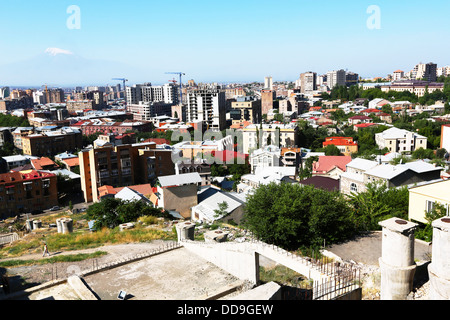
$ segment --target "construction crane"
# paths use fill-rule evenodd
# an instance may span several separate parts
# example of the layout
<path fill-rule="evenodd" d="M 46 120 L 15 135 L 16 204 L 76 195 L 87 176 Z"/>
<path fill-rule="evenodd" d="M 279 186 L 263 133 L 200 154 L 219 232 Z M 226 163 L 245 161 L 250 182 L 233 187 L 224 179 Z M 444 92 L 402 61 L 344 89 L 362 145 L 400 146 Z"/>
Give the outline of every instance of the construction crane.
<path fill-rule="evenodd" d="M 123 83 L 123 87 L 124 95 L 125 105 L 127 105 L 126 92 L 126 83 L 128 80 L 124 78 L 114 78 L 111 80 L 115 80 L 122 81 Z"/>
<path fill-rule="evenodd" d="M 180 80 L 179 83 L 180 81 L 179 87 L 180 85 L 180 103 L 181 105 L 183 101 L 182 96 L 182 76 L 186 74 L 185 73 L 179 72 L 166 72 L 166 74 L 175 74 L 179 75 Z"/>

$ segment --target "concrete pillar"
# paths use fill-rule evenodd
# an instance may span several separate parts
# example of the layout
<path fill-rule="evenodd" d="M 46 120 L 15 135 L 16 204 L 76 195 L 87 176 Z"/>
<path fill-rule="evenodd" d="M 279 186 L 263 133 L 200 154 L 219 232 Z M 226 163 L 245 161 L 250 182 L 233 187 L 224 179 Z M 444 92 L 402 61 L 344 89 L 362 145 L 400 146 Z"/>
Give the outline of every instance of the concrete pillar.
<path fill-rule="evenodd" d="M 443 217 L 445 218 L 438 219 L 432 222 L 433 231 L 432 248 L 432 261 L 429 265 L 428 270 L 430 282 L 429 300 L 450 300 L 450 217 Z"/>
<path fill-rule="evenodd" d="M 378 223 L 382 226 L 382 257 L 380 257 L 379 262 L 381 273 L 381 285 L 380 300 L 406 300 L 407 295 L 411 292 L 412 288 L 416 265 L 414 261 L 414 231 L 418 224 L 396 218 L 392 218 Z"/>
<path fill-rule="evenodd" d="M 195 228 L 195 224 L 191 222 L 183 222 L 176 224 L 177 237 L 178 241 L 179 242 L 185 240 L 194 240 Z"/>

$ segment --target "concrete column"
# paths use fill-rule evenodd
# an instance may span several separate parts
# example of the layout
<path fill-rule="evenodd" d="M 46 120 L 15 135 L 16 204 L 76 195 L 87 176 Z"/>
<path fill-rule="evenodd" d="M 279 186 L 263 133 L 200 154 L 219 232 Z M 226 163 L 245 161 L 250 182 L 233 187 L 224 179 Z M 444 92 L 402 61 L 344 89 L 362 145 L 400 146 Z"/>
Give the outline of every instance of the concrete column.
<path fill-rule="evenodd" d="M 392 218 L 379 223 L 382 227 L 382 256 L 379 260 L 381 275 L 381 287 L 380 300 L 406 300 L 407 295 L 411 292 L 412 288 L 416 265 L 414 261 L 414 231 L 418 224 L 396 218 Z"/>
<path fill-rule="evenodd" d="M 195 224 L 191 222 L 184 222 L 176 224 L 177 238 L 179 243 L 180 242 L 186 240 L 194 240 L 195 228 Z"/>
<path fill-rule="evenodd" d="M 450 300 L 450 217 L 443 217 L 445 218 L 438 219 L 432 222 L 433 231 L 432 250 L 432 262 L 428 265 L 428 270 L 430 282 L 430 287 L 429 296 L 430 300 Z"/>

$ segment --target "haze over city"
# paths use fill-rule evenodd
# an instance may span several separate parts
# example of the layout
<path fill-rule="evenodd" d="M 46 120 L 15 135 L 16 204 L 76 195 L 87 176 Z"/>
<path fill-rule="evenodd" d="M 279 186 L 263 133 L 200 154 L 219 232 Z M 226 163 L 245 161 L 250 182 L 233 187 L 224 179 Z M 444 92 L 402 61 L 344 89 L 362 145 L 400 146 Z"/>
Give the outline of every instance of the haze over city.
<path fill-rule="evenodd" d="M 363 77 L 384 76 L 399 68 L 408 70 L 419 62 L 432 62 L 442 65 L 447 64 L 446 55 L 450 45 L 445 39 L 450 29 L 446 14 L 450 8 L 448 1 L 429 0 L 426 5 L 432 9 L 433 23 L 424 23 L 422 2 L 416 1 L 326 1 L 314 2 L 297 0 L 267 1 L 263 0 L 229 1 L 99 1 L 51 1 L 39 2 L 27 0 L 19 2 L 3 2 L 0 14 L 0 25 L 3 32 L 0 42 L 3 49 L 0 55 L 0 84 L 14 86 L 40 86 L 44 83 L 61 86 L 111 83 L 111 77 L 127 77 L 131 84 L 143 82 L 164 83 L 171 79 L 164 72 L 181 71 L 200 82 L 243 82 L 260 81 L 269 74 L 276 81 L 295 81 L 300 73 L 310 70 L 321 73 L 337 69 L 351 70 Z M 69 28 L 68 23 L 74 13 L 68 10 L 72 4 L 79 8 L 79 28 Z M 368 28 L 368 22 L 375 13 L 367 9 L 374 4 L 379 10 L 379 28 Z"/>

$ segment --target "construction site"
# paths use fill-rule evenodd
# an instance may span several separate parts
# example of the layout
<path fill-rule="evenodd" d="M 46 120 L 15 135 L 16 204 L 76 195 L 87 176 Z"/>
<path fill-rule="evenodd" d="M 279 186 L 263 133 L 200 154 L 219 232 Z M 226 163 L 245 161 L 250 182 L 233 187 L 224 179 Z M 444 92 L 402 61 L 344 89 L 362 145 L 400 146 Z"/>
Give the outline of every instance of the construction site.
<path fill-rule="evenodd" d="M 195 224 L 188 222 L 179 222 L 176 226 L 178 241 L 154 241 L 150 243 L 128 244 L 101 247 L 109 254 L 103 258 L 86 260 L 83 264 L 69 263 L 50 265 L 45 271 L 48 281 L 26 289 L 3 294 L 0 298 L 8 300 L 218 300 L 363 300 L 369 277 L 375 282 L 372 286 L 378 290 L 378 300 L 409 300 L 419 278 L 428 280 L 430 289 L 429 299 L 448 299 L 448 281 L 441 265 L 447 263 L 448 255 L 439 246 L 447 240 L 449 220 L 444 218 L 435 223 L 436 240 L 433 246 L 416 242 L 411 236 L 415 224 L 398 219 L 382 222 L 383 231 L 362 241 L 370 241 L 372 247 L 365 246 L 360 249 L 372 265 L 373 274 L 367 274 L 364 265 L 346 257 L 346 253 L 353 252 L 357 260 L 358 251 L 346 246 L 356 246 L 356 243 L 344 244 L 340 247 L 332 247 L 322 251 L 320 259 L 299 256 L 276 246 L 253 239 L 250 235 L 227 242 L 228 230 L 215 230 L 205 233 L 204 241 L 193 241 Z M 297 278 L 302 280 L 302 285 L 288 285 L 274 281 L 261 280 L 261 269 L 269 269 L 280 265 L 294 272 Z M 426 258 L 431 256 L 431 250 L 436 258 L 432 261 Z"/>

